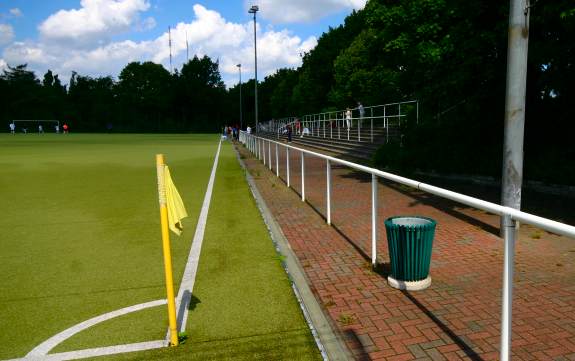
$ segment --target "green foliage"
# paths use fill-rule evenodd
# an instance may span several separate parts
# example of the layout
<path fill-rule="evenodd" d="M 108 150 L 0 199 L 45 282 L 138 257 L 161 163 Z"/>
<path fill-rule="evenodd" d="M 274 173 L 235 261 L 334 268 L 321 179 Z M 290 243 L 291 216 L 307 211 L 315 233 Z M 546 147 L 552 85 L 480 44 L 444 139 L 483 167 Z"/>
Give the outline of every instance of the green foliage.
<path fill-rule="evenodd" d="M 181 72 L 169 73 L 162 65 L 151 62 L 134 62 L 127 64 L 121 72 L 116 82 L 111 76 L 94 78 L 73 72 L 67 89 L 62 84 L 58 76 L 48 70 L 40 82 L 34 73 L 28 70 L 26 64 L 6 69 L 0 77 L 0 122 L 7 124 L 11 119 L 57 119 L 67 123 L 71 126 L 72 131 L 91 132 L 153 132 L 218 131 L 225 120 L 229 118 L 225 88 L 218 69 L 218 63 L 205 56 L 201 58 L 195 57 L 183 66 Z"/>

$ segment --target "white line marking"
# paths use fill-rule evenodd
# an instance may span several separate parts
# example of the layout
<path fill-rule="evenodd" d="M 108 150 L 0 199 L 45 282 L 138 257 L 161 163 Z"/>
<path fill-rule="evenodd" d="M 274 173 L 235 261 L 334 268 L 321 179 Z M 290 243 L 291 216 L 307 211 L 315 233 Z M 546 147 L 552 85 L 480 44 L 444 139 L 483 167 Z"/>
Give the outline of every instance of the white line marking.
<path fill-rule="evenodd" d="M 220 140 L 211 173 L 200 214 L 198 220 L 194 237 L 192 243 L 191 249 L 182 279 L 176 301 L 178 331 L 181 332 L 185 331 L 188 315 L 188 306 L 190 302 L 197 272 L 201 250 L 211 199 L 212 192 L 214 183 L 221 146 L 221 140 Z M 169 341 L 169 329 L 166 336 L 166 341 Z"/>
<path fill-rule="evenodd" d="M 35 360 L 42 361 L 59 361 L 79 359 L 92 357 L 142 351 L 167 347 L 165 339 L 145 342 L 128 344 L 113 346 L 88 349 L 53 354 L 40 356 L 26 356 L 25 358 L 16 360 L 29 361 Z M 7 360 L 10 361 L 17 361 L 15 360 Z"/>
<path fill-rule="evenodd" d="M 31 357 L 41 357 L 46 355 L 55 347 L 59 344 L 77 333 L 82 331 L 97 324 L 119 316 L 149 308 L 163 305 L 167 303 L 166 299 L 157 300 L 127 307 L 98 316 L 85 321 L 63 331 L 45 341 L 36 347 L 26 355 L 26 358 Z"/>

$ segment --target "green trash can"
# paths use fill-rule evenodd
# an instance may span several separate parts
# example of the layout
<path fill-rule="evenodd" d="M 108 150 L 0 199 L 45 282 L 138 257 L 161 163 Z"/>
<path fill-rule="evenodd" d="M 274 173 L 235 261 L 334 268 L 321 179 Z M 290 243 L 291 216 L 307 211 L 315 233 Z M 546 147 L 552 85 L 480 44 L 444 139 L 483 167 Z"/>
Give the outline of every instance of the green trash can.
<path fill-rule="evenodd" d="M 391 273 L 388 277 L 388 283 L 395 288 L 409 290 L 419 290 L 427 288 L 431 283 L 431 278 L 429 275 L 433 241 L 436 225 L 436 221 L 430 218 L 417 216 L 398 216 L 389 218 L 385 222 L 391 267 Z"/>

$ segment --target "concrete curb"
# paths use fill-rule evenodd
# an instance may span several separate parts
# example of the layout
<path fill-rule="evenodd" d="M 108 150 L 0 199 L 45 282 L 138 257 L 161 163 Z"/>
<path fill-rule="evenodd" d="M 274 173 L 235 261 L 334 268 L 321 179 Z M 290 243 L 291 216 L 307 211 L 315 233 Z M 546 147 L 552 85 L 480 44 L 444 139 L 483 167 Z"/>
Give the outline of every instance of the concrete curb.
<path fill-rule="evenodd" d="M 254 197 L 263 218 L 268 227 L 272 239 L 276 245 L 279 253 L 285 257 L 285 261 L 286 271 L 291 280 L 295 292 L 298 297 L 300 304 L 324 358 L 328 360 L 354 360 L 354 358 L 341 337 L 333 329 L 328 318 L 310 289 L 308 280 L 302 267 L 297 257 L 291 248 L 287 239 L 267 206 L 246 166 L 242 160 L 236 147 L 234 147 L 241 167 L 246 171 L 246 179 Z"/>

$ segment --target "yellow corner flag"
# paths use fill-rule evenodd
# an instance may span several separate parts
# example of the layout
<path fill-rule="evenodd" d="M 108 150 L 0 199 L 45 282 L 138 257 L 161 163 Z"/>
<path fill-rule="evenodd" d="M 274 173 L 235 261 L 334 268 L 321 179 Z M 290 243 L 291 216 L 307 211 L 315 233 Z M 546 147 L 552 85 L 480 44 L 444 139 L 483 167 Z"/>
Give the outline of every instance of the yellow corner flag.
<path fill-rule="evenodd" d="M 169 169 L 167 165 L 165 165 L 164 170 L 164 176 L 166 196 L 166 203 L 168 211 L 168 215 L 169 227 L 172 231 L 178 235 L 180 235 L 183 228 L 181 221 L 184 218 L 188 216 L 186 211 L 182 200 L 180 195 L 175 186 L 172 180 Z"/>
<path fill-rule="evenodd" d="M 163 154 L 156 154 L 156 160 L 158 187 L 158 192 L 160 208 L 160 219 L 165 272 L 168 313 L 168 317 L 170 333 L 170 345 L 175 346 L 179 345 L 177 326 L 174 291 L 169 230 L 170 229 L 180 236 L 182 227 L 181 220 L 187 216 L 182 200 L 172 181 L 167 165 L 165 164 Z"/>

